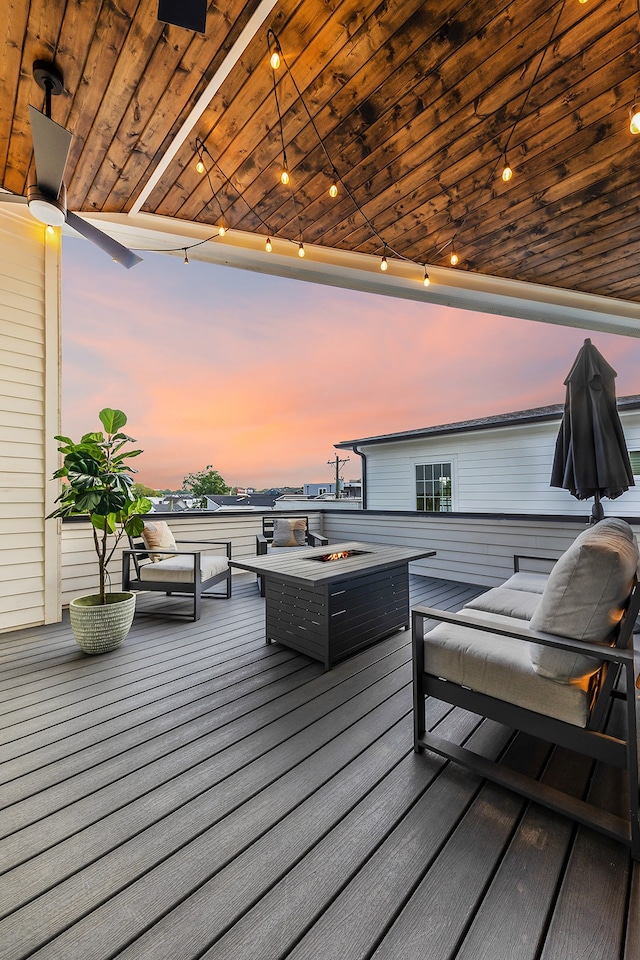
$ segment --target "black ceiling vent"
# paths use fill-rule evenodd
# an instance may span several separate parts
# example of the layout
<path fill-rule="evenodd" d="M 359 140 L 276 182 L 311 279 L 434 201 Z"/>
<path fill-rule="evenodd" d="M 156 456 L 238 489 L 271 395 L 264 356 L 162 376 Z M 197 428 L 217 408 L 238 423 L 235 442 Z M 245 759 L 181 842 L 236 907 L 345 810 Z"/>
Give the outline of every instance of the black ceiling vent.
<path fill-rule="evenodd" d="M 206 25 L 207 0 L 159 0 L 158 11 L 158 20 L 204 34 Z"/>

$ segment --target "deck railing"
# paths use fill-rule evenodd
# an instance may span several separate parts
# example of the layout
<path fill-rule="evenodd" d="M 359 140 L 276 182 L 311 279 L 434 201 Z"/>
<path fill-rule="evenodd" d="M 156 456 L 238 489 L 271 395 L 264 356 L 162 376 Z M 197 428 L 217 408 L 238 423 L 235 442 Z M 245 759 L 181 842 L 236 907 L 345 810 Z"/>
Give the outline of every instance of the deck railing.
<path fill-rule="evenodd" d="M 331 542 L 354 540 L 433 548 L 438 552 L 435 557 L 412 565 L 413 572 L 487 586 L 497 585 L 509 576 L 513 568 L 513 555 L 517 553 L 540 557 L 558 557 L 585 527 L 588 509 L 584 518 L 520 515 L 460 514 L 454 513 L 426 514 L 396 511 L 363 511 L 358 509 L 332 508 L 325 503 L 317 509 L 291 510 L 309 515 L 311 529 L 325 534 Z M 177 539 L 214 539 L 231 541 L 233 557 L 251 556 L 255 554 L 255 538 L 262 528 L 262 512 L 225 511 L 221 512 L 193 511 L 154 515 L 169 522 Z M 62 602 L 64 606 L 75 596 L 89 592 L 97 586 L 97 573 L 90 526 L 85 520 L 64 522 L 62 537 Z M 115 589 L 120 583 L 120 563 L 117 557 L 112 564 Z M 627 518 L 631 523 L 640 525 L 640 519 Z"/>

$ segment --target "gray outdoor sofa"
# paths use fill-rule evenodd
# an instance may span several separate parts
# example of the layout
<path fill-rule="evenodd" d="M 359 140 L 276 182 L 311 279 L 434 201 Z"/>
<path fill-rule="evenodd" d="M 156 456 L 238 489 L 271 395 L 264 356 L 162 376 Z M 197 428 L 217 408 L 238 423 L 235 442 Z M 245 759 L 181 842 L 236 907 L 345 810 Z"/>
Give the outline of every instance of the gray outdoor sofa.
<path fill-rule="evenodd" d="M 549 576 L 518 571 L 500 587 L 494 588 L 467 604 L 459 614 L 419 606 L 413 610 L 414 746 L 417 753 L 427 748 L 629 845 L 635 859 L 640 859 L 640 824 L 638 816 L 638 709 L 636 683 L 640 670 L 640 645 L 633 651 L 633 629 L 640 606 L 637 571 L 639 551 L 630 525 L 612 517 L 586 529 L 556 563 Z M 428 730 L 424 704 L 428 695 L 626 770 L 628 779 L 627 818 L 616 816 L 514 771 Z M 614 699 L 622 702 L 624 736 L 604 735 L 603 730 Z"/>

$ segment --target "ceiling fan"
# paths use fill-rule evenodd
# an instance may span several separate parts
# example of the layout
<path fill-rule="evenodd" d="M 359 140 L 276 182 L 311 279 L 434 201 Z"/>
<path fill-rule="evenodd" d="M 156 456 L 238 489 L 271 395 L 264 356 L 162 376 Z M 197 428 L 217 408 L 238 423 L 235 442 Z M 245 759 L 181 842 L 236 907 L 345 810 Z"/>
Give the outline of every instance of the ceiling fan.
<path fill-rule="evenodd" d="M 29 105 L 37 183 L 27 187 L 27 197 L 9 193 L 0 193 L 0 202 L 26 203 L 35 219 L 47 225 L 61 226 L 65 223 L 128 269 L 143 259 L 82 218 L 66 209 L 66 188 L 63 180 L 64 172 L 72 139 L 71 133 L 51 119 L 51 97 L 63 92 L 63 76 L 53 64 L 39 59 L 33 63 L 34 78 L 45 94 L 45 114 Z"/>

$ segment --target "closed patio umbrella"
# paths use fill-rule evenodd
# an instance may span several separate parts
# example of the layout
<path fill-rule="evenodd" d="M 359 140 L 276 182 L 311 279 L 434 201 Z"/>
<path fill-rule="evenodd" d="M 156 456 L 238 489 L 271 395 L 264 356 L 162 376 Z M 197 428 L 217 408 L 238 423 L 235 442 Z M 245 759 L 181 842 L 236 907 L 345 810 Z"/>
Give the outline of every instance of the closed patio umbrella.
<path fill-rule="evenodd" d="M 616 404 L 615 383 L 616 373 L 587 337 L 565 381 L 567 387 L 563 416 L 557 440 L 551 478 L 551 486 L 566 488 L 579 500 L 595 498 L 590 522 L 596 522 L 604 517 L 601 497 L 615 499 L 633 485 L 634 481 L 623 431 Z"/>

